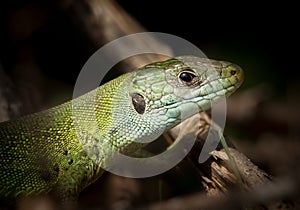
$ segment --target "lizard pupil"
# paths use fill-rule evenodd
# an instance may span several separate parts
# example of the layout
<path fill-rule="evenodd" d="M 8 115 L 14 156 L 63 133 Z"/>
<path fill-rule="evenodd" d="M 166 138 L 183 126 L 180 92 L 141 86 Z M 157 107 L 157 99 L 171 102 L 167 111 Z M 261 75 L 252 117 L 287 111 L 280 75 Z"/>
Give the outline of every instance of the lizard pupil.
<path fill-rule="evenodd" d="M 144 98 L 141 94 L 137 93 L 132 93 L 130 94 L 132 98 L 132 103 L 134 107 L 134 108 L 139 114 L 143 114 L 145 110 L 146 106 L 146 104 Z"/>
<path fill-rule="evenodd" d="M 196 77 L 193 73 L 189 72 L 182 72 L 179 76 L 179 77 L 183 82 L 188 83 L 192 82 L 193 78 Z"/>

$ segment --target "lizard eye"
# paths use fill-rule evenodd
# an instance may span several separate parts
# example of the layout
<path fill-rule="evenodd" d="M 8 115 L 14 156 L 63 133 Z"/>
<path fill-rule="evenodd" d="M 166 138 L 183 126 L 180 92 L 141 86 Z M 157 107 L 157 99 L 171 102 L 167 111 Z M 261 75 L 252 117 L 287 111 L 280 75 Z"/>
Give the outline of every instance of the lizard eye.
<path fill-rule="evenodd" d="M 186 83 L 191 83 L 196 76 L 197 78 L 197 76 L 194 72 L 194 71 L 190 69 L 187 69 L 179 73 L 178 78 L 179 78 L 181 82 Z"/>
<path fill-rule="evenodd" d="M 139 114 L 143 114 L 145 111 L 146 105 L 144 97 L 141 94 L 137 93 L 131 93 L 130 95 L 132 99 L 132 103 L 134 107 L 134 108 Z"/>

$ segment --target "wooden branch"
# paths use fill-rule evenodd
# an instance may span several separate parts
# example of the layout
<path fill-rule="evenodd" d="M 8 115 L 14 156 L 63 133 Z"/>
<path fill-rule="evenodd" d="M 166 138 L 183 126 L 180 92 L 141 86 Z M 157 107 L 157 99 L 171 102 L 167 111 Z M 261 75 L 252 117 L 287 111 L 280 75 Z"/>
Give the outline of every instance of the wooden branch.
<path fill-rule="evenodd" d="M 221 194 L 214 196 L 207 196 L 207 194 L 199 193 L 188 196 L 176 198 L 171 199 L 167 201 L 139 208 L 135 208 L 135 210 L 183 210 L 190 209 L 188 210 L 209 209 L 218 209 L 227 210 L 242 209 L 246 207 L 254 207 L 254 209 L 268 209 L 272 210 L 281 209 L 299 209 L 300 205 L 290 205 L 286 203 L 273 203 L 263 207 L 257 207 L 257 204 L 279 199 L 283 197 L 292 195 L 299 191 L 296 187 L 298 185 L 289 179 L 283 179 L 278 181 L 275 183 L 264 183 L 263 185 L 254 188 L 249 191 L 231 191 L 227 195 Z"/>
<path fill-rule="evenodd" d="M 214 199 L 212 200 L 208 199 L 207 201 L 201 202 L 201 206 L 206 209 L 212 205 L 213 209 L 218 207 L 226 208 L 223 205 L 227 204 L 228 209 L 232 209 L 233 205 L 229 205 L 231 198 L 229 200 L 222 195 L 235 188 L 236 179 L 227 155 L 221 147 L 211 152 L 212 157 L 203 164 L 198 164 L 198 158 L 208 133 L 211 121 L 206 113 L 200 113 L 185 121 L 170 131 L 169 134 L 172 139 L 176 139 L 180 130 L 184 128 L 185 129 L 192 129 L 185 126 L 198 123 L 199 128 L 198 135 L 195 146 L 188 155 L 189 160 L 193 163 L 203 180 L 203 184 L 208 195 Z M 259 168 L 244 155 L 235 149 L 233 145 L 229 141 L 230 152 L 236 162 L 237 166 L 247 190 L 247 192 L 242 191 L 232 195 L 239 201 L 238 208 L 248 205 L 260 204 L 261 205 L 268 209 L 282 209 L 281 206 L 288 206 L 284 209 L 290 209 L 296 204 L 292 202 L 288 204 L 282 200 L 266 203 L 268 201 L 274 199 L 282 198 L 287 195 L 292 195 L 296 191 L 295 187 L 297 184 L 292 182 L 294 180 L 285 180 L 279 183 L 274 183 L 271 176 Z M 198 200 L 205 200 L 209 197 L 200 194 L 200 196 L 192 197 L 187 199 L 196 199 L 192 203 L 198 204 Z M 258 197 L 259 191 L 263 191 L 267 189 L 270 189 L 264 196 Z M 274 193 L 271 189 L 279 189 L 281 193 Z M 253 200 L 249 203 L 248 203 L 249 195 Z M 208 206 L 204 206 L 206 202 Z M 191 206 L 191 210 L 195 207 Z M 164 207 L 160 209 L 168 209 Z M 187 203 L 185 200 L 183 203 Z"/>
<path fill-rule="evenodd" d="M 17 99 L 13 85 L 11 81 L 6 75 L 2 67 L 1 62 L 0 65 L 0 122 L 6 121 L 17 117 L 20 116 L 21 112 L 21 102 Z"/>
<path fill-rule="evenodd" d="M 75 25 L 77 25 L 78 29 L 82 30 L 86 33 L 97 48 L 122 36 L 146 31 L 144 27 L 142 26 L 120 6 L 113 0 L 75 0 L 69 5 L 68 11 Z M 168 57 L 156 54 L 144 54 L 139 56 L 130 58 L 124 61 L 128 67 L 123 71 L 130 71 L 133 69 L 149 63 L 162 60 Z M 152 49 L 157 50 L 161 49 L 164 51 L 172 52 L 168 46 L 153 37 L 149 37 L 149 40 L 137 40 L 137 48 L 142 49 Z M 113 52 L 116 55 L 124 53 L 128 48 L 128 46 L 120 44 L 119 51 Z"/>

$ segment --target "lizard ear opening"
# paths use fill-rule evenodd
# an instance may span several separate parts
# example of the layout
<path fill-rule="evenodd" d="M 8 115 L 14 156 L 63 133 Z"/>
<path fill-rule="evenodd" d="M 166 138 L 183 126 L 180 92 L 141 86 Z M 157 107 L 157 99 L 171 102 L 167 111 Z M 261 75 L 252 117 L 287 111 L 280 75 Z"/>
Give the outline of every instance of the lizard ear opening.
<path fill-rule="evenodd" d="M 137 93 L 131 93 L 130 95 L 132 98 L 132 103 L 135 109 L 139 114 L 143 114 L 145 112 L 146 104 L 144 98 L 141 94 Z"/>

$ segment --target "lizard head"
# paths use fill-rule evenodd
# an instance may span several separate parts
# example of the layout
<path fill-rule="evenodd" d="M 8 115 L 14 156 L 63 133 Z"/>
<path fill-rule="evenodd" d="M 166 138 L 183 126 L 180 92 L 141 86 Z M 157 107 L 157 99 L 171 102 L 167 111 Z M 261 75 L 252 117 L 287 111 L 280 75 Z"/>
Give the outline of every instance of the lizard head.
<path fill-rule="evenodd" d="M 160 120 L 159 124 L 164 124 L 167 128 L 171 128 L 183 120 L 199 112 L 204 111 L 210 108 L 212 101 L 216 101 L 225 96 L 229 96 L 239 88 L 243 81 L 244 76 L 241 68 L 233 63 L 202 58 L 190 57 L 180 57 L 176 59 L 171 59 L 161 62 L 153 63 L 137 70 L 133 76 L 130 89 L 130 95 L 133 107 L 139 115 L 151 116 L 155 116 L 155 119 Z"/>
<path fill-rule="evenodd" d="M 243 72 L 241 68 L 234 64 L 228 62 L 192 57 L 181 57 L 160 62 L 152 63 L 124 76 L 126 79 L 121 79 L 117 90 L 112 98 L 112 104 L 118 104 L 118 106 L 113 106 L 111 119 L 109 124 L 105 123 L 103 127 L 107 128 L 105 134 L 109 133 L 108 137 L 112 143 L 117 148 L 128 148 L 124 145 L 130 144 L 134 141 L 142 144 L 151 142 L 162 134 L 166 130 L 175 126 L 187 118 L 199 112 L 207 110 L 211 107 L 211 102 L 228 96 L 234 92 L 243 83 Z M 100 117 L 99 123 L 103 123 Z M 107 106 L 104 104 L 98 107 Z"/>

